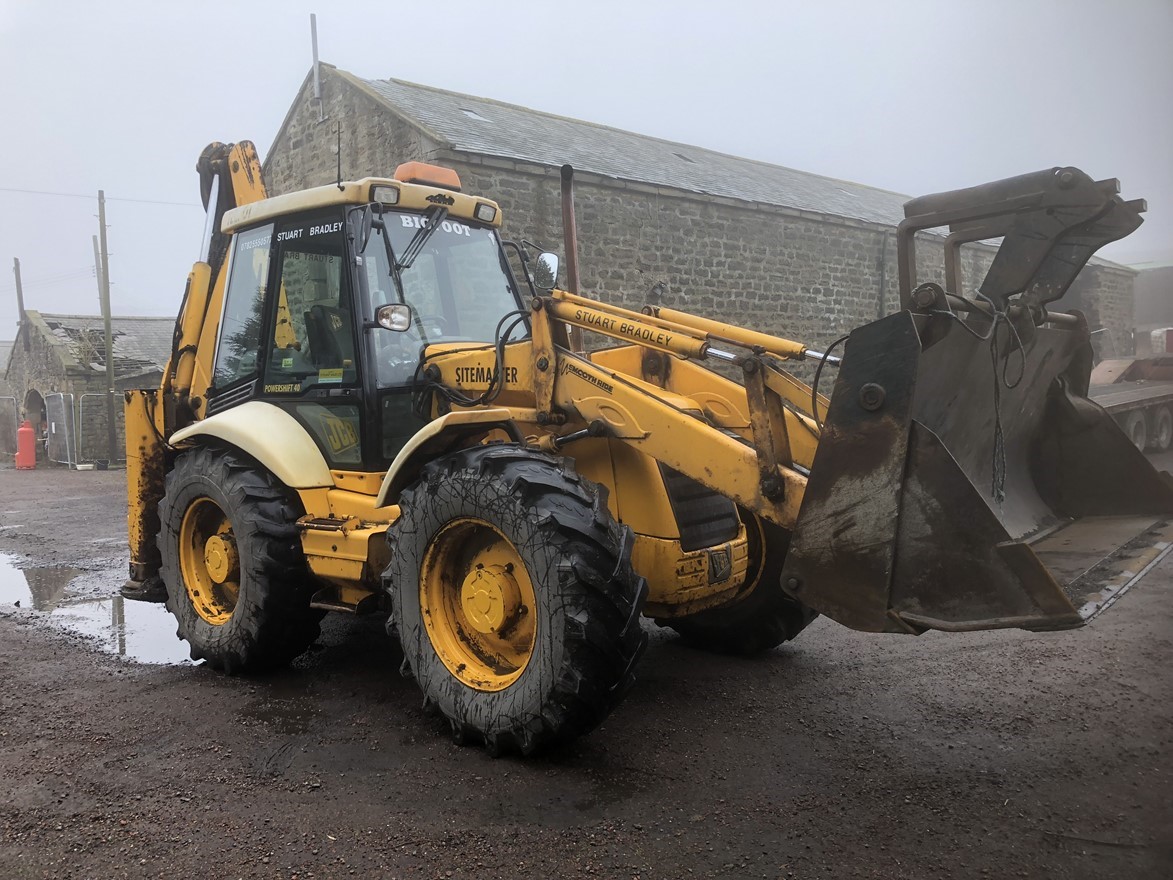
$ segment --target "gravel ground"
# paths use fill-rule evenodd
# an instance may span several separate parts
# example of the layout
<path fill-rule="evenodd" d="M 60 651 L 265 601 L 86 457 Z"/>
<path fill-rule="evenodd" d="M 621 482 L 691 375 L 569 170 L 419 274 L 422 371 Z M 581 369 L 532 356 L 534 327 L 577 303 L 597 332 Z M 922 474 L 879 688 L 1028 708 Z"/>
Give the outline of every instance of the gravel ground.
<path fill-rule="evenodd" d="M 600 729 L 564 750 L 535 760 L 500 759 L 450 744 L 440 720 L 423 712 L 415 684 L 398 676 L 401 657 L 375 620 L 330 619 L 320 643 L 287 672 L 260 678 L 228 678 L 192 665 L 148 665 L 111 654 L 110 632 L 82 636 L 54 624 L 76 600 L 110 600 L 124 577 L 125 500 L 122 472 L 16 471 L 0 469 L 0 549 L 58 609 L 50 613 L 0 603 L 0 878 L 107 878 L 123 877 L 678 878 L 949 877 L 1160 878 L 1173 875 L 1173 557 L 1088 629 L 1042 636 L 1013 632 L 907 637 L 862 635 L 820 619 L 797 640 L 754 661 L 708 656 L 683 647 L 666 631 L 655 630 L 632 694 Z M 136 617 L 130 606 L 119 612 L 175 649 L 166 617 Z"/>

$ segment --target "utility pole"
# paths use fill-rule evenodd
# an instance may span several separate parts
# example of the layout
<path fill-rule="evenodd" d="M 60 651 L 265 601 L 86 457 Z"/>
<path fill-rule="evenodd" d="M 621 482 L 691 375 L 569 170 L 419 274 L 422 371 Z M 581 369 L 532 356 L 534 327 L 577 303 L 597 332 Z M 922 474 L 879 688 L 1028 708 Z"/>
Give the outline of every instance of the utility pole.
<path fill-rule="evenodd" d="M 18 306 L 18 336 L 23 336 L 23 342 L 25 350 L 28 351 L 30 347 L 29 335 L 25 326 L 26 321 L 19 259 L 14 257 L 14 268 L 16 291 Z"/>
<path fill-rule="evenodd" d="M 104 191 L 98 190 L 100 252 L 99 277 L 100 296 L 105 335 L 105 364 L 107 384 L 107 410 L 108 460 L 112 463 L 117 459 L 117 441 L 115 415 L 113 342 L 111 320 L 110 292 Z"/>

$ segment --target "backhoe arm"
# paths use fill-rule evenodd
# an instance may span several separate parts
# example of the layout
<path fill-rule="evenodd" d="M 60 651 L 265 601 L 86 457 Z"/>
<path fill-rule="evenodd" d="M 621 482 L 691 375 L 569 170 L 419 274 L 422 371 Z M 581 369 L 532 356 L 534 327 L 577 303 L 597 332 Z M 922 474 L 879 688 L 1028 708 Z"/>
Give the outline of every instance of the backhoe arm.
<path fill-rule="evenodd" d="M 205 148 L 196 166 L 200 176 L 201 193 L 207 214 L 200 261 L 195 264 L 190 274 L 178 321 L 175 343 L 163 381 L 163 393 L 173 395 L 176 403 L 188 404 L 192 394 L 202 397 L 210 383 L 212 357 L 225 286 L 224 268 L 230 237 L 220 232 L 221 221 L 228 210 L 266 198 L 259 158 L 252 142 L 245 141 L 235 144 L 214 143 Z M 178 420 L 185 423 L 198 416 L 198 404 Z M 168 435 L 185 424 L 172 424 L 164 433 Z"/>
<path fill-rule="evenodd" d="M 200 260 L 194 264 L 189 275 L 173 337 L 172 349 L 158 390 L 127 390 L 124 403 L 130 558 L 129 578 L 123 595 L 136 596 L 152 593 L 160 563 L 156 540 L 159 529 L 158 502 L 163 497 L 167 439 L 180 428 L 199 418 L 211 377 L 212 362 L 225 287 L 224 266 L 231 237 L 220 232 L 223 215 L 229 209 L 266 197 L 258 155 L 251 141 L 234 144 L 210 143 L 197 161 L 202 199 L 207 213 Z"/>

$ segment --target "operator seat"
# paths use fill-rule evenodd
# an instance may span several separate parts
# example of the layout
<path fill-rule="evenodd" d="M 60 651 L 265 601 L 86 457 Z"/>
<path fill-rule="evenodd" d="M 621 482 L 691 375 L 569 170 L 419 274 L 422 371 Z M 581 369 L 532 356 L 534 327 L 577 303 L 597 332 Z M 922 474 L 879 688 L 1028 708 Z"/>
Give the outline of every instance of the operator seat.
<path fill-rule="evenodd" d="M 311 359 L 318 368 L 339 368 L 354 365 L 354 354 L 349 311 L 332 306 L 321 304 L 315 304 L 304 314 Z"/>

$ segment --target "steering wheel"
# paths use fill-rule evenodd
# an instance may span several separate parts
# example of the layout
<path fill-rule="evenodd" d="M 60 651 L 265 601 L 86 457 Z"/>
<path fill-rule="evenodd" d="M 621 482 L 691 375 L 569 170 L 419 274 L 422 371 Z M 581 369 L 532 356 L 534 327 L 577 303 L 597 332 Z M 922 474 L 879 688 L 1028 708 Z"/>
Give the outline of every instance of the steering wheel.
<path fill-rule="evenodd" d="M 435 337 L 446 337 L 450 335 L 450 327 L 447 319 L 438 314 L 417 314 L 410 330 L 418 334 L 420 326 L 424 332 L 429 341 L 435 341 Z"/>
<path fill-rule="evenodd" d="M 398 384 L 410 381 L 413 377 L 419 362 L 419 354 L 423 343 L 417 328 L 413 326 L 407 330 L 399 332 L 389 332 L 383 335 L 384 342 L 379 345 L 377 352 L 377 374 L 381 385 Z"/>

